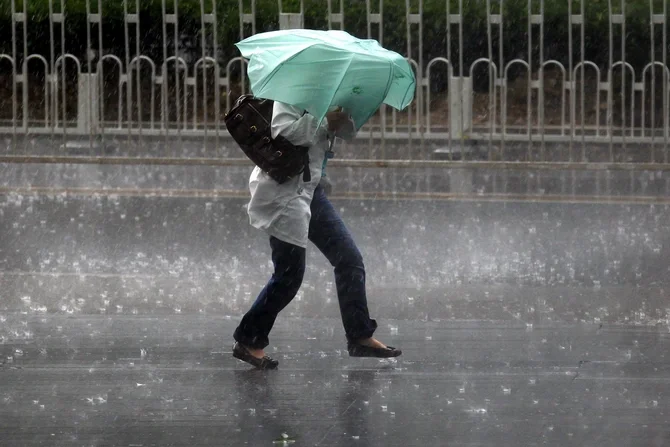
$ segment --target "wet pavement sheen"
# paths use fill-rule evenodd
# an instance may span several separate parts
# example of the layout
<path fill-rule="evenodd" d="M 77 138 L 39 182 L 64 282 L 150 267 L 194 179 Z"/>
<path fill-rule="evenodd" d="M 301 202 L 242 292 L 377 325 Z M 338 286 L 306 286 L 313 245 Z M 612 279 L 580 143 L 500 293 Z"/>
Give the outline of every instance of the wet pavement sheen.
<path fill-rule="evenodd" d="M 210 316 L 133 317 L 129 316 L 15 316 L 3 317 L 3 332 L 15 332 L 14 342 L 2 346 L 4 363 L 0 369 L 0 424 L 3 446 L 110 445 L 127 446 L 236 445 L 355 446 L 514 446 L 557 445 L 666 446 L 670 440 L 670 364 L 667 357 L 670 340 L 667 328 L 580 325 L 531 328 L 514 323 L 384 321 L 377 335 L 405 351 L 397 360 L 355 359 L 347 357 L 340 321 L 328 319 L 281 319 L 276 327 L 269 352 L 281 362 L 278 371 L 259 372 L 232 358 L 229 340 L 237 318 Z"/>
<path fill-rule="evenodd" d="M 231 357 L 232 331 L 270 273 L 267 238 L 248 226 L 243 198 L 181 197 L 14 193 L 0 196 L 0 415 L 0 446 L 409 446 L 670 446 L 670 303 L 668 206 L 652 205 L 486 202 L 335 200 L 360 245 L 368 269 L 370 310 L 379 323 L 378 338 L 405 351 L 395 360 L 348 358 L 329 266 L 313 248 L 303 290 L 277 321 L 268 353 L 281 361 L 278 371 L 257 372 Z"/>

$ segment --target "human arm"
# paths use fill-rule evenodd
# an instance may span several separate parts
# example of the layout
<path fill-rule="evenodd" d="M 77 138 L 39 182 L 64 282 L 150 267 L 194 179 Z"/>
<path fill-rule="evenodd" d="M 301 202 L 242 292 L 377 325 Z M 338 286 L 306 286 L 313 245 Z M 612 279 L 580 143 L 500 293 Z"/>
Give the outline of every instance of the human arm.
<path fill-rule="evenodd" d="M 296 146 L 307 146 L 311 145 L 321 132 L 325 133 L 325 126 L 319 126 L 318 120 L 313 116 L 304 112 L 304 110 L 294 106 L 275 101 L 273 108 L 273 113 L 271 125 L 271 132 L 273 139 L 280 135 Z M 327 125 L 325 118 L 323 122 Z"/>

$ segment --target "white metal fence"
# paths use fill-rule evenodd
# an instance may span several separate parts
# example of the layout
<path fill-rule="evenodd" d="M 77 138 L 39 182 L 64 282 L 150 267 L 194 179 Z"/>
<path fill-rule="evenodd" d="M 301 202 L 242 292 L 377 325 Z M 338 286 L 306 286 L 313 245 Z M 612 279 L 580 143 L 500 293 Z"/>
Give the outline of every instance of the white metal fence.
<path fill-rule="evenodd" d="M 500 1 L 480 0 L 481 9 L 486 7 L 488 50 L 466 68 L 463 63 L 463 1 L 455 11 L 445 2 L 447 48 L 443 56 L 424 61 L 423 25 L 432 18 L 424 15 L 423 0 L 405 1 L 407 56 L 415 70 L 418 84 L 414 106 L 402 113 L 383 107 L 361 134 L 385 142 L 399 140 L 407 144 L 446 148 L 445 153 L 454 156 L 453 146 L 477 140 L 489 145 L 488 158 L 495 159 L 504 153 L 506 144 L 527 144 L 528 161 L 551 161 L 545 152 L 546 143 L 561 143 L 567 154 L 562 160 L 585 161 L 589 145 L 604 144 L 610 147 L 607 161 L 625 161 L 616 157 L 613 147 L 645 145 L 651 162 L 667 164 L 670 153 L 670 70 L 667 59 L 668 0 L 659 11 L 658 2 L 649 0 L 649 28 L 652 48 L 639 49 L 649 54 L 649 62 L 638 71 L 625 59 L 626 1 L 609 1 L 609 52 L 606 67 L 584 59 L 585 0 L 576 7 L 570 1 L 568 63 L 544 59 L 545 6 L 550 0 L 528 0 L 528 54 L 523 58 L 505 55 L 501 44 L 495 50 L 492 44 L 494 36 L 503 41 L 505 19 Z M 124 54 L 108 54 L 103 37 L 106 3 L 101 0 L 86 0 L 87 50 L 85 56 L 68 53 L 65 30 L 68 19 L 67 0 L 49 0 L 50 55 L 32 54 L 27 32 L 31 25 L 27 7 L 31 0 L 11 0 L 12 52 L 0 55 L 0 79 L 7 81 L 0 131 L 17 136 L 25 134 L 72 135 L 127 135 L 133 138 L 147 136 L 201 136 L 209 140 L 227 136 L 221 118 L 237 95 L 247 90 L 242 58 L 221 59 L 217 31 L 223 18 L 217 16 L 216 0 L 200 0 L 201 52 L 195 57 L 181 48 L 179 1 L 162 0 L 162 59 L 157 62 L 141 52 L 142 26 L 139 13 L 139 0 L 123 0 Z M 366 0 L 367 36 L 384 43 L 384 0 Z M 256 0 L 238 0 L 240 39 L 256 31 Z M 342 0 L 324 0 L 322 7 L 330 28 L 343 28 L 348 16 Z M 299 9 L 288 11 L 278 0 L 279 28 L 304 27 L 305 3 L 301 0 Z M 477 75 L 487 77 L 488 93 L 481 96 L 473 91 L 473 78 Z M 447 88 L 438 94 L 434 84 L 437 71 L 448 77 Z M 510 70 L 521 68 L 526 75 L 510 80 Z M 580 47 L 580 59 L 573 59 L 573 48 Z M 456 62 L 452 59 L 452 46 L 459 48 Z M 615 40 L 615 29 L 621 38 Z"/>

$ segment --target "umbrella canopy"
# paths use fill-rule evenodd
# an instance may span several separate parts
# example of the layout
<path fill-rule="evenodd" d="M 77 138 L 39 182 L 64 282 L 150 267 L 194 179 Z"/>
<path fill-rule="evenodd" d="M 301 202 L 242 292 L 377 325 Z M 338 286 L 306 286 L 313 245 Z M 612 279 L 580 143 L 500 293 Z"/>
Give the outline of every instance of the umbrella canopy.
<path fill-rule="evenodd" d="M 303 108 L 321 121 L 331 107 L 339 106 L 351 115 L 358 130 L 373 115 L 383 102 L 399 110 L 406 108 L 413 100 L 416 82 L 414 74 L 407 60 L 397 53 L 384 49 L 377 41 L 358 39 L 343 31 L 320 31 L 299 29 L 268 32 L 252 36 L 236 44 L 243 57 L 249 59 L 248 72 L 252 91 L 255 96 L 279 101 Z"/>

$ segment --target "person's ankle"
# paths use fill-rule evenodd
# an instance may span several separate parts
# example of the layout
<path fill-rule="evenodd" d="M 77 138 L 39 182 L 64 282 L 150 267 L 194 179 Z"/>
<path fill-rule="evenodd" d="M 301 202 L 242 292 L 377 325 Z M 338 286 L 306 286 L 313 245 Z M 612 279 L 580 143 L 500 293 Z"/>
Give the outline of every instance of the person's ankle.
<path fill-rule="evenodd" d="M 265 354 L 263 349 L 256 349 L 242 343 L 239 344 L 248 352 L 253 356 L 257 358 L 263 358 Z"/>
<path fill-rule="evenodd" d="M 385 344 L 376 339 L 372 337 L 368 338 L 362 339 L 360 339 L 356 342 L 360 345 L 373 348 L 385 348 L 386 346 Z"/>
<path fill-rule="evenodd" d="M 265 354 L 263 349 L 256 349 L 247 347 L 247 349 L 251 354 L 253 356 L 258 358 L 262 358 L 266 355 Z"/>

